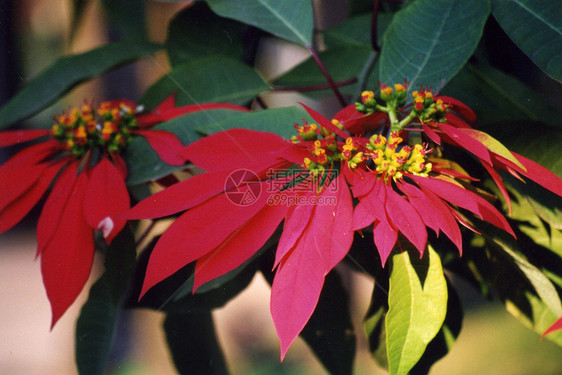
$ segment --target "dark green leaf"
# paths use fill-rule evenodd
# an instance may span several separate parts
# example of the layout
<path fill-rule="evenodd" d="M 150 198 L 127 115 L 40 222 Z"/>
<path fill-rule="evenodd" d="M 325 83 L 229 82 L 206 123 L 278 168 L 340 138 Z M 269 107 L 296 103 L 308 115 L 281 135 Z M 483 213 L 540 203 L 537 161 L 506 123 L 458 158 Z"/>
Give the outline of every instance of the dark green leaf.
<path fill-rule="evenodd" d="M 257 0 L 234 1 L 228 0 L 206 0 L 214 12 L 224 17 L 231 18 L 252 25 L 269 32 L 277 36 L 302 45 L 307 46 L 312 45 L 313 17 L 312 3 L 308 0 L 295 1 Z"/>
<path fill-rule="evenodd" d="M 146 38 L 145 9 L 145 3 L 142 1 L 118 0 L 103 0 L 102 3 L 110 21 L 127 37 L 133 38 Z"/>
<path fill-rule="evenodd" d="M 349 82 L 347 85 L 338 87 L 343 94 L 355 94 L 357 87 L 356 82 L 350 82 L 350 80 L 355 79 L 365 64 L 371 52 L 370 46 L 350 46 L 330 49 L 320 53 L 319 55 L 323 63 L 335 82 Z M 296 88 L 326 84 L 326 78 L 314 60 L 310 58 L 289 71 L 279 78 L 274 81 L 274 85 L 286 88 Z M 315 94 L 325 96 L 332 92 L 328 88 L 320 91 L 312 91 L 302 92 L 305 94 Z"/>
<path fill-rule="evenodd" d="M 82 308 L 81 312 L 76 324 L 76 336 L 75 353 L 78 370 L 81 375 L 103 375 L 111 349 L 115 333 L 119 311 L 114 302 L 109 283 L 108 278 L 104 275 L 91 287 L 87 301 Z"/>
<path fill-rule="evenodd" d="M 222 55 L 214 55 L 197 59 L 177 66 L 148 89 L 140 102 L 146 105 L 149 109 L 153 108 L 174 92 L 176 93 L 176 105 L 181 105 L 214 102 L 227 102 L 235 104 L 245 104 L 260 93 L 270 89 L 264 81 L 255 70 L 236 60 Z"/>
<path fill-rule="evenodd" d="M 297 107 L 284 107 L 264 110 L 250 113 L 244 113 L 203 127 L 199 127 L 195 130 L 207 135 L 221 131 L 234 128 L 243 128 L 271 132 L 279 135 L 284 138 L 288 139 L 297 134 L 293 124 L 302 124 L 303 119 L 310 123 L 316 122 L 308 115 L 304 109 Z"/>
<path fill-rule="evenodd" d="M 388 311 L 388 269 L 382 269 L 375 277 L 375 283 L 368 313 L 365 317 L 363 325 L 368 338 L 369 345 L 369 349 L 379 366 L 388 369 L 388 359 L 386 349 L 386 341 L 385 316 Z"/>
<path fill-rule="evenodd" d="M 484 24 L 489 14 L 490 8 L 488 0 L 463 1 L 457 0 L 418 0 L 396 14 L 385 35 L 380 60 L 380 80 L 385 84 L 391 85 L 396 82 L 401 82 L 406 78 L 410 83 L 410 88 L 417 89 L 420 85 L 429 86 L 438 91 L 460 70 L 474 51 L 482 34 Z"/>
<path fill-rule="evenodd" d="M 91 288 L 88 299 L 82 308 L 76 327 L 76 342 L 75 346 L 77 367 L 81 375 L 103 375 L 111 350 L 120 309 L 120 301 L 127 288 L 134 268 L 136 251 L 133 235 L 126 226 L 108 248 L 105 262 L 106 271 Z"/>
<path fill-rule="evenodd" d="M 562 113 L 544 100 L 543 96 L 517 79 L 505 73 L 486 64 L 467 64 L 447 85 L 443 90 L 442 94 L 454 97 L 469 105 L 477 114 L 480 123 L 489 124 L 501 121 L 514 120 L 526 120 L 539 121 L 548 124 L 562 126 Z"/>
<path fill-rule="evenodd" d="M 76 0 L 73 2 L 72 11 L 73 11 L 71 24 L 70 29 L 70 39 L 72 40 L 76 35 L 79 26 L 84 14 L 84 12 L 88 3 L 88 0 Z"/>
<path fill-rule="evenodd" d="M 126 152 L 123 156 L 127 163 L 128 171 L 127 185 L 137 185 L 149 181 L 158 179 L 186 167 L 182 166 L 171 166 L 162 161 L 148 143 L 143 137 L 136 137 L 128 147 Z M 238 111 L 220 109 L 207 111 L 196 112 L 178 117 L 169 121 L 159 124 L 153 128 L 172 132 L 181 140 L 184 145 L 191 143 L 202 137 L 201 134 L 195 131 L 195 128 L 215 123 L 219 121 L 228 119 L 232 116 L 238 116 L 240 112 Z"/>
<path fill-rule="evenodd" d="M 562 83 L 562 8 L 558 2 L 546 0 L 492 0 L 492 13 L 502 28 L 515 43 L 524 52 L 544 71 L 553 78 Z"/>
<path fill-rule="evenodd" d="M 168 34 L 166 45 L 170 61 L 173 67 L 185 61 L 211 55 L 226 55 L 236 58 L 242 57 L 243 51 L 242 38 L 243 40 L 243 32 L 246 26 L 238 22 L 216 16 L 208 7 L 204 2 L 187 8 L 178 14 L 169 25 Z"/>
<path fill-rule="evenodd" d="M 324 34 L 325 43 L 329 48 L 340 47 L 348 47 L 353 45 L 358 46 L 364 46 L 371 47 L 371 31 L 370 33 L 372 15 L 369 13 L 349 19 L 342 23 L 325 31 Z M 382 44 L 384 34 L 392 19 L 392 14 L 381 13 L 378 16 L 377 32 L 379 45 Z"/>
<path fill-rule="evenodd" d="M 319 301 L 313 314 L 300 335 L 307 343 L 330 374 L 352 374 L 353 364 L 355 353 L 355 337 L 349 311 L 349 298 L 339 275 L 334 270 L 326 278 Z"/>
<path fill-rule="evenodd" d="M 217 374 L 218 375 L 228 374 L 226 363 L 216 335 L 212 316 L 210 311 L 204 311 L 202 312 L 194 312 L 183 314 L 177 314 L 169 313 L 166 317 L 164 323 L 164 329 L 168 345 L 176 368 L 180 374 L 207 375 Z"/>
<path fill-rule="evenodd" d="M 152 54 L 159 50 L 160 46 L 144 41 L 133 41 L 129 40 L 106 45 L 81 54 L 65 56 L 59 59 L 30 82 L 21 90 L 5 105 L 0 110 L 0 129 L 27 118 L 45 108 L 76 85 L 101 74 L 109 70 L 144 56 Z"/>
<path fill-rule="evenodd" d="M 389 366 L 390 375 L 407 374 L 419 360 L 429 344 L 440 330 L 445 318 L 447 309 L 447 287 L 439 256 L 429 244 L 421 260 L 416 250 L 405 251 L 392 255 L 388 300 L 389 308 L 386 318 L 386 343 Z"/>

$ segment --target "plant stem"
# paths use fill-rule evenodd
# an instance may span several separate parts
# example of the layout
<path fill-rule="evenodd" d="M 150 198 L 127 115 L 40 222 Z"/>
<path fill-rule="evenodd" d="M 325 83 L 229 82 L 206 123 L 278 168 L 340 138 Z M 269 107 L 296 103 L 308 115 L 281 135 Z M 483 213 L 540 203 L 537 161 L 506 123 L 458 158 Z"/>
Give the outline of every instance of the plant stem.
<path fill-rule="evenodd" d="M 335 82 L 320 59 L 318 55 L 312 46 L 306 46 L 314 59 L 321 70 L 323 74 L 327 80 L 331 88 L 343 109 L 347 104 L 341 93 L 338 88 Z"/>
<path fill-rule="evenodd" d="M 366 89 L 367 80 L 380 54 L 376 52 L 371 51 L 368 58 L 363 67 L 359 75 L 358 80 L 358 87 L 357 85 L 358 90 L 356 96 L 356 101 L 360 101 L 360 97 L 361 93 Z"/>

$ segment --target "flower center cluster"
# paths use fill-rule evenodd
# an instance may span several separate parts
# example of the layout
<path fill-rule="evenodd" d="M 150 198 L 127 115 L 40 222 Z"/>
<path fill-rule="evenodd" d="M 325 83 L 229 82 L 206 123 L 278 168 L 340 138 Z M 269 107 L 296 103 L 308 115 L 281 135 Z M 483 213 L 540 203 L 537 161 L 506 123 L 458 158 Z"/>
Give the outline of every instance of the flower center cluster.
<path fill-rule="evenodd" d="M 69 111 L 59 115 L 54 118 L 55 122 L 52 126 L 52 134 L 64 147 L 67 150 L 77 157 L 83 156 L 90 150 L 98 147 L 103 148 L 110 152 L 120 152 L 133 140 L 130 131 L 138 126 L 136 119 L 133 113 L 133 109 L 123 103 L 116 106 L 109 102 L 103 102 L 95 110 L 91 105 L 87 104 L 83 105 L 80 109 L 74 108 Z"/>
<path fill-rule="evenodd" d="M 365 158 L 372 160 L 374 164 L 376 172 L 380 174 L 387 182 L 389 178 L 398 179 L 402 177 L 403 173 L 407 173 L 427 177 L 432 168 L 432 164 L 426 161 L 426 155 L 432 151 L 424 145 L 418 144 L 411 146 L 401 146 L 403 139 L 400 137 L 398 132 L 391 132 L 388 139 L 382 135 L 374 135 L 369 138 L 369 142 L 366 146 L 367 152 L 364 153 Z"/>

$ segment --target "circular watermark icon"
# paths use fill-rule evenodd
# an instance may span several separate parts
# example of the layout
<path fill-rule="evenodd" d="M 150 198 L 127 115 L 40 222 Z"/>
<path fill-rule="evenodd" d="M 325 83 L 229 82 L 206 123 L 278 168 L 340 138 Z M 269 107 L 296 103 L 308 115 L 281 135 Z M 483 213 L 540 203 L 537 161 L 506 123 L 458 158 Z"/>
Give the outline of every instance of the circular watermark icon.
<path fill-rule="evenodd" d="M 239 169 L 230 174 L 225 181 L 224 190 L 227 197 L 233 204 L 241 206 L 247 206 L 256 202 L 261 193 L 261 182 L 257 174 L 250 170 L 246 169 Z"/>

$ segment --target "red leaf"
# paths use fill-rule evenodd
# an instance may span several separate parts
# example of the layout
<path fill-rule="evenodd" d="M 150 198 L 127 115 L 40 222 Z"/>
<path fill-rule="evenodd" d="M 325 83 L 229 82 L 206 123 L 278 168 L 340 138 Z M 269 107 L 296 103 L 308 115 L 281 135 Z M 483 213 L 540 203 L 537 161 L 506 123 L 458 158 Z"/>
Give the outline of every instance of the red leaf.
<path fill-rule="evenodd" d="M 494 206 L 477 194 L 451 183 L 439 179 L 423 177 L 412 175 L 410 176 L 423 190 L 426 189 L 432 192 L 442 199 L 460 207 L 467 209 L 482 219 L 509 233 L 514 237 L 516 237 L 513 231 L 502 214 L 496 210 Z"/>
<path fill-rule="evenodd" d="M 494 168 L 493 166 L 489 166 L 489 165 L 485 163 L 481 163 L 488 172 L 496 184 L 501 193 L 505 200 L 508 208 L 508 214 L 511 215 L 511 210 L 512 210 L 510 197 L 501 178 L 501 177 Z"/>
<path fill-rule="evenodd" d="M 63 162 L 60 162 L 45 169 L 35 184 L 28 188 L 17 200 L 13 201 L 5 207 L 0 210 L 0 234 L 10 229 L 26 216 L 29 212 L 41 198 L 48 188 L 58 172 L 62 167 Z"/>
<path fill-rule="evenodd" d="M 253 204 L 242 206 L 232 203 L 226 194 L 220 194 L 184 213 L 170 226 L 157 243 L 150 257 L 140 298 L 153 286 L 174 273 L 189 263 L 198 259 L 216 248 L 244 223 L 259 212 L 266 204 L 269 196 L 262 193 Z"/>
<path fill-rule="evenodd" d="M 464 117 L 469 121 L 473 123 L 477 120 L 476 114 L 466 105 L 457 99 L 446 96 L 438 96 L 434 100 L 442 99 L 444 103 L 449 105 L 456 112 Z"/>
<path fill-rule="evenodd" d="M 61 213 L 60 220 L 55 223 L 56 227 L 54 234 L 41 255 L 41 265 L 43 280 L 52 311 L 52 319 L 51 330 L 79 294 L 87 280 L 91 269 L 94 251 L 93 233 L 83 216 L 83 201 L 88 178 L 86 173 L 81 173 L 72 187 L 68 201 L 64 208 L 60 207 Z"/>
<path fill-rule="evenodd" d="M 315 208 L 315 205 L 309 204 L 294 204 L 288 210 L 284 224 L 283 231 L 278 244 L 273 268 L 275 268 L 290 250 L 294 248 L 295 245 L 309 224 Z M 308 194 L 303 197 L 308 200 L 312 194 Z"/>
<path fill-rule="evenodd" d="M 349 138 L 350 136 L 342 130 L 336 126 L 329 120 L 316 111 L 302 103 L 298 102 L 308 113 L 320 126 L 341 137 L 345 139 Z"/>
<path fill-rule="evenodd" d="M 562 317 L 560 317 L 541 335 L 541 339 L 548 334 L 562 329 Z"/>
<path fill-rule="evenodd" d="M 246 112 L 250 111 L 245 107 L 224 103 L 207 103 L 188 105 L 178 107 L 174 107 L 174 97 L 171 96 L 163 102 L 156 108 L 152 112 L 138 116 L 137 119 L 139 126 L 145 128 L 155 125 L 161 122 L 167 121 L 186 114 L 203 111 L 222 109 L 233 110 Z M 171 105 L 169 104 L 171 98 Z"/>
<path fill-rule="evenodd" d="M 197 166 L 209 172 L 227 169 L 234 170 L 239 168 L 243 168 L 247 169 L 248 164 L 270 165 L 279 158 L 279 151 L 291 145 L 289 142 L 274 133 L 235 128 L 213 134 L 199 140 L 187 146 L 180 151 L 179 155 L 186 160 L 190 161 Z"/>
<path fill-rule="evenodd" d="M 50 134 L 50 130 L 46 129 L 35 129 L 31 130 L 20 130 L 6 131 L 0 132 L 0 147 L 4 147 L 13 145 L 25 142 L 46 136 Z"/>
<path fill-rule="evenodd" d="M 385 203 L 386 211 L 391 221 L 392 225 L 402 232 L 409 241 L 417 248 L 420 253 L 420 257 L 423 255 L 427 241 L 427 231 L 425 226 L 417 211 L 408 201 L 394 191 L 390 186 L 384 185 L 386 189 L 386 199 Z"/>
<path fill-rule="evenodd" d="M 374 242 L 377 249 L 381 258 L 381 263 L 383 267 L 384 267 L 388 257 L 392 251 L 396 243 L 398 236 L 398 231 L 394 228 L 388 223 L 384 221 L 376 220 L 374 226 Z"/>
<path fill-rule="evenodd" d="M 367 132 L 384 125 L 384 121 L 387 119 L 387 115 L 382 112 L 376 112 L 370 115 L 365 114 L 357 111 L 356 106 L 352 104 L 339 111 L 333 118 L 337 120 L 343 125 L 344 129 L 353 134 L 364 134 Z"/>
<path fill-rule="evenodd" d="M 439 124 L 440 129 L 456 144 L 462 148 L 472 153 L 482 161 L 492 165 L 492 161 L 488 150 L 486 146 L 479 141 L 472 137 L 461 129 L 458 129 L 450 125 L 446 124 Z"/>
<path fill-rule="evenodd" d="M 60 221 L 61 216 L 70 197 L 77 178 L 78 162 L 72 162 L 58 177 L 43 207 L 37 226 L 37 243 L 38 241 L 37 257 L 48 244 L 55 232 Z"/>
<path fill-rule="evenodd" d="M 441 144 L 441 140 L 438 134 L 430 127 L 426 124 L 427 123 L 422 122 L 422 128 L 425 134 L 434 142 L 439 145 Z"/>
<path fill-rule="evenodd" d="M 140 202 L 126 213 L 119 216 L 119 218 L 132 219 L 143 219 L 165 217 L 191 208 L 204 202 L 214 196 L 224 191 L 225 187 L 225 183 L 232 171 L 228 170 L 220 170 L 222 171 L 203 173 L 195 176 L 170 186 L 163 190 L 154 194 Z"/>
<path fill-rule="evenodd" d="M 207 254 L 197 260 L 195 272 L 195 277 L 193 289 L 194 292 L 201 285 L 228 272 L 233 270 L 242 264 L 256 253 L 266 242 L 273 234 L 287 212 L 288 207 L 281 205 L 268 206 L 268 205 L 245 223 L 214 250 Z"/>
<path fill-rule="evenodd" d="M 283 259 L 278 268 L 272 286 L 270 308 L 275 327 L 281 344 L 281 359 L 282 361 L 289 347 L 304 327 L 311 316 L 317 304 L 324 281 L 324 269 L 320 266 L 322 262 L 319 252 L 310 248 L 314 243 L 311 231 L 306 231 L 291 252 Z"/>
<path fill-rule="evenodd" d="M 179 156 L 178 152 L 182 149 L 183 146 L 181 142 L 173 133 L 160 130 L 135 130 L 134 133 L 143 136 L 162 160 L 168 164 L 176 166 L 183 165 L 185 161 Z"/>
<path fill-rule="evenodd" d="M 40 162 L 59 150 L 57 141 L 55 140 L 50 141 L 37 144 L 27 147 L 16 154 L 0 166 L 0 180 L 9 179 L 13 172 L 21 168 L 25 168 Z"/>
<path fill-rule="evenodd" d="M 458 249 L 462 256 L 462 236 L 457 223 L 448 205 L 437 196 L 429 191 L 423 191 L 410 184 L 401 182 L 397 184 L 401 191 L 406 194 L 410 202 L 420 215 L 426 226 L 434 230 L 438 236 L 441 229 Z"/>
<path fill-rule="evenodd" d="M 518 172 L 542 186 L 548 190 L 562 197 L 562 179 L 548 169 L 533 161 L 513 152 L 513 155 L 518 159 L 520 163 L 524 165 L 527 170 L 526 172 L 519 169 L 518 168 Z"/>
<path fill-rule="evenodd" d="M 315 247 L 320 251 L 324 266 L 324 275 L 327 275 L 347 254 L 351 246 L 354 231 L 351 228 L 353 213 L 353 206 L 349 189 L 342 175 L 340 175 L 331 182 L 330 185 L 324 188 L 318 197 L 314 215 L 307 230 L 313 231 Z"/>
<path fill-rule="evenodd" d="M 44 170 L 49 166 L 46 162 L 41 164 L 29 165 L 13 170 L 9 177 L 4 179 L 0 179 L 0 190 L 3 194 L 0 194 L 0 211 L 16 200 L 33 186 L 39 179 Z"/>
<path fill-rule="evenodd" d="M 115 236 L 119 233 L 126 223 L 126 220 L 120 219 L 114 219 L 114 217 L 128 210 L 130 206 L 129 195 L 121 172 L 106 157 L 93 168 L 86 190 L 84 204 L 84 211 L 85 219 L 91 227 L 96 230 L 101 230 L 106 241 L 109 244 Z"/>

